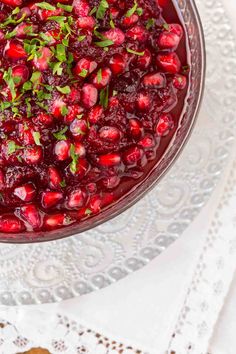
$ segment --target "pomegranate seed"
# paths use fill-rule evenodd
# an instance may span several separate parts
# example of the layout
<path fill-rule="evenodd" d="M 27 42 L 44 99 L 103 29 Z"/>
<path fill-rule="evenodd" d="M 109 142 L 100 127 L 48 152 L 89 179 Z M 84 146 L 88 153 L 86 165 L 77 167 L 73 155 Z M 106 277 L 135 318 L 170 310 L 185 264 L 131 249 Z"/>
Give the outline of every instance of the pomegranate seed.
<path fill-rule="evenodd" d="M 133 118 L 129 120 L 129 128 L 131 135 L 135 138 L 139 138 L 141 136 L 142 132 L 143 128 L 142 130 L 142 126 L 141 124 L 138 120 Z"/>
<path fill-rule="evenodd" d="M 98 97 L 98 93 L 97 89 L 94 85 L 90 84 L 85 84 L 82 89 L 82 101 L 83 105 L 87 108 L 91 108 L 92 107 L 96 104 Z"/>
<path fill-rule="evenodd" d="M 115 7 L 111 7 L 110 10 L 110 14 L 113 19 L 117 18 L 119 14 L 119 10 Z"/>
<path fill-rule="evenodd" d="M 140 68 L 145 69 L 147 69 L 149 66 L 151 62 L 152 56 L 151 57 L 151 52 L 147 49 L 145 49 L 144 54 L 143 56 L 139 56 L 137 60 L 137 64 Z"/>
<path fill-rule="evenodd" d="M 68 215 L 64 213 L 57 213 L 59 214 L 50 215 L 46 215 L 44 219 L 44 226 L 49 229 L 53 229 L 58 227 L 67 226 L 75 222 L 75 220 L 73 219 Z"/>
<path fill-rule="evenodd" d="M 84 58 L 80 60 L 79 61 L 76 65 L 74 69 L 74 73 L 79 76 L 86 77 L 90 74 L 91 74 L 95 69 L 96 71 L 97 65 L 96 61 L 88 59 L 89 58 Z"/>
<path fill-rule="evenodd" d="M 105 178 L 103 181 L 103 185 L 108 189 L 112 189 L 118 186 L 120 182 L 120 178 L 117 176 L 112 176 Z"/>
<path fill-rule="evenodd" d="M 56 118 L 60 118 L 62 117 L 63 109 L 66 109 L 66 104 L 61 98 L 59 99 L 58 99 L 54 101 L 50 110 L 50 113 Z"/>
<path fill-rule="evenodd" d="M 54 16 L 59 16 L 63 14 L 63 10 L 60 8 L 54 10 L 50 10 L 40 9 L 38 12 L 39 16 L 42 21 L 47 21 L 48 18 Z"/>
<path fill-rule="evenodd" d="M 88 208 L 91 212 L 95 214 L 99 212 L 100 212 L 101 208 L 102 201 L 100 195 L 95 195 L 91 197 L 90 200 L 88 207 Z"/>
<path fill-rule="evenodd" d="M 169 132 L 174 126 L 174 123 L 172 118 L 170 114 L 161 114 L 161 115 L 157 124 L 156 129 L 156 134 L 159 136 L 166 136 Z"/>
<path fill-rule="evenodd" d="M 92 194 L 96 193 L 97 189 L 97 187 L 96 183 L 90 182 L 92 183 L 88 183 L 86 186 L 86 190 L 91 194 Z"/>
<path fill-rule="evenodd" d="M 149 135 L 146 135 L 137 143 L 145 149 L 149 149 L 154 147 L 155 145 L 155 141 L 152 135 L 148 134 Z"/>
<path fill-rule="evenodd" d="M 15 85 L 15 86 L 19 86 L 26 82 L 28 80 L 29 76 L 29 71 L 26 65 L 16 65 L 12 67 L 12 75 L 14 79 Z"/>
<path fill-rule="evenodd" d="M 85 202 L 85 198 L 84 194 L 80 188 L 78 188 L 70 193 L 68 197 L 68 201 L 67 204 L 70 209 L 79 208 L 83 207 Z"/>
<path fill-rule="evenodd" d="M 87 122 L 85 120 L 81 119 L 75 119 L 70 125 L 70 130 L 73 136 L 77 138 L 83 138 L 83 137 L 87 132 L 88 128 L 87 126 Z"/>
<path fill-rule="evenodd" d="M 82 179 L 86 174 L 89 168 L 89 165 L 86 159 L 84 158 L 79 158 L 76 165 L 76 169 L 74 170 L 73 168 L 73 171 L 70 165 L 70 172 L 75 176 L 80 179 Z"/>
<path fill-rule="evenodd" d="M 24 157 L 25 162 L 29 164 L 37 164 L 41 161 L 43 153 L 42 152 L 42 148 L 40 146 L 36 146 L 34 147 L 30 147 L 24 150 L 23 159 Z"/>
<path fill-rule="evenodd" d="M 37 125 L 38 124 L 44 126 L 44 125 L 48 126 L 46 125 L 51 125 L 53 121 L 53 117 L 52 116 L 45 113 L 39 113 L 37 116 L 32 118 L 33 123 Z"/>
<path fill-rule="evenodd" d="M 137 102 L 137 108 L 142 111 L 148 110 L 150 108 L 151 102 L 149 94 L 145 93 L 141 93 L 138 95 Z"/>
<path fill-rule="evenodd" d="M 4 53 L 5 53 L 6 57 L 13 60 L 24 59 L 28 58 L 27 57 L 27 54 L 24 49 L 21 43 L 22 42 L 20 42 L 16 40 L 11 40 L 7 42 Z"/>
<path fill-rule="evenodd" d="M 79 28 L 85 29 L 89 29 L 92 30 L 95 26 L 96 23 L 93 17 L 92 16 L 89 16 L 85 17 L 81 17 L 77 20 L 76 25 Z"/>
<path fill-rule="evenodd" d="M 50 60 L 52 56 L 52 53 L 49 48 L 45 47 L 43 47 L 40 51 L 40 56 L 33 59 L 33 63 L 36 69 L 40 70 L 38 71 L 43 71 L 48 69 Z"/>
<path fill-rule="evenodd" d="M 41 202 L 43 207 L 45 208 L 49 208 L 58 204 L 63 198 L 63 194 L 59 192 L 53 192 L 49 191 L 47 192 L 43 192 L 42 195 Z"/>
<path fill-rule="evenodd" d="M 78 103 L 80 99 L 80 90 L 77 89 L 72 87 L 71 90 L 71 91 L 68 96 L 68 101 L 74 103 Z"/>
<path fill-rule="evenodd" d="M 106 168 L 109 167 L 115 166 L 120 164 L 121 160 L 121 156 L 117 153 L 110 153 L 103 155 L 99 156 L 98 161 L 98 162 L 101 166 Z"/>
<path fill-rule="evenodd" d="M 102 106 L 98 105 L 96 106 L 94 106 L 90 111 L 88 115 L 88 119 L 91 124 L 96 124 L 102 116 L 103 114 L 103 110 Z"/>
<path fill-rule="evenodd" d="M 148 74 L 144 76 L 143 82 L 145 86 L 152 87 L 161 88 L 165 87 L 166 83 L 166 80 L 164 75 L 160 73 L 155 73 L 151 74 Z"/>
<path fill-rule="evenodd" d="M 138 22 L 139 18 L 139 16 L 135 14 L 134 14 L 129 17 L 124 17 L 124 19 L 122 21 L 122 25 L 125 27 L 129 27 L 133 25 Z"/>
<path fill-rule="evenodd" d="M 23 125 L 21 122 L 18 126 L 19 136 L 20 140 L 25 144 L 23 145 L 33 145 L 35 143 L 33 133 L 34 132 L 32 128 L 32 124 L 24 122 Z"/>
<path fill-rule="evenodd" d="M 116 28 L 115 29 L 111 29 L 105 32 L 104 35 L 106 38 L 112 41 L 113 41 L 114 45 L 118 46 L 124 43 L 125 39 L 125 35 L 120 29 Z"/>
<path fill-rule="evenodd" d="M 165 31 L 161 33 L 157 41 L 158 46 L 162 49 L 166 49 L 175 50 L 178 46 L 180 41 L 180 37 L 177 34 L 170 32 Z"/>
<path fill-rule="evenodd" d="M 1 29 L 0 31 L 0 43 L 4 41 L 5 37 L 4 33 Z"/>
<path fill-rule="evenodd" d="M 86 151 L 84 145 L 80 142 L 76 141 L 74 145 L 75 147 L 75 154 L 79 156 L 80 157 L 84 157 L 86 155 Z"/>
<path fill-rule="evenodd" d="M 81 112 L 82 114 L 84 110 L 81 106 L 77 105 L 71 105 L 70 107 L 69 105 L 68 113 L 64 118 L 64 122 L 67 124 L 69 124 L 77 117 L 81 115 Z"/>
<path fill-rule="evenodd" d="M 169 26 L 168 24 L 169 30 L 169 31 L 179 36 L 180 38 L 180 40 L 183 36 L 183 27 L 182 29 L 181 25 L 177 24 L 170 24 Z"/>
<path fill-rule="evenodd" d="M 80 17 L 84 17 L 88 16 L 90 9 L 89 5 L 86 0 L 74 0 L 73 3 L 73 7 L 75 14 L 79 16 Z"/>
<path fill-rule="evenodd" d="M 124 57 L 120 54 L 115 54 L 110 60 L 109 64 L 113 74 L 117 75 L 121 74 L 125 71 L 126 67 L 126 61 Z"/>
<path fill-rule="evenodd" d="M 115 127 L 107 126 L 103 126 L 99 131 L 99 137 L 103 140 L 113 142 L 118 141 L 121 137 L 121 133 L 119 129 Z"/>
<path fill-rule="evenodd" d="M 136 166 L 138 162 L 142 159 L 143 153 L 143 151 L 139 148 L 135 146 L 130 148 L 129 148 L 125 151 L 123 155 L 124 159 L 124 162 L 128 165 Z"/>
<path fill-rule="evenodd" d="M 114 200 L 114 194 L 112 193 L 104 193 L 102 197 L 102 207 L 106 207 L 106 206 L 111 204 Z"/>
<path fill-rule="evenodd" d="M 23 15 L 25 19 L 26 18 L 30 17 L 31 13 L 31 11 L 29 7 L 24 7 L 20 9 L 19 15 L 20 19 Z"/>
<path fill-rule="evenodd" d="M 187 78 L 185 76 L 178 74 L 173 78 L 173 84 L 176 89 L 180 90 L 184 90 L 187 84 Z"/>
<path fill-rule="evenodd" d="M 181 67 L 181 63 L 179 58 L 177 54 L 175 53 L 170 53 L 168 54 L 161 54 L 157 56 L 157 64 L 164 70 L 169 73 L 175 74 L 179 72 Z"/>
<path fill-rule="evenodd" d="M 6 214 L 8 215 L 4 215 L 0 216 L 0 231 L 6 233 L 16 233 L 21 232 L 25 230 L 25 227 L 22 221 L 12 214 Z"/>
<path fill-rule="evenodd" d="M 148 37 L 148 33 L 144 27 L 139 25 L 137 25 L 128 30 L 126 34 L 128 38 L 132 39 L 136 41 L 136 40 L 140 42 L 144 42 L 146 41 Z"/>
<path fill-rule="evenodd" d="M 9 6 L 14 8 L 15 7 L 21 6 L 22 4 L 22 0 L 1 0 L 1 2 Z"/>
<path fill-rule="evenodd" d="M 101 68 L 103 69 L 99 69 L 99 71 L 94 76 L 92 80 L 92 82 L 97 89 L 101 89 L 107 86 L 109 83 L 111 79 L 112 74 L 110 69 L 108 68 Z"/>
<path fill-rule="evenodd" d="M 33 204 L 30 204 L 20 207 L 19 212 L 20 210 L 20 215 L 26 222 L 30 224 L 33 229 L 38 229 L 41 225 L 41 219 L 39 211 L 35 205 Z"/>
<path fill-rule="evenodd" d="M 35 187 L 32 183 L 28 183 L 26 184 L 21 186 L 14 189 L 14 195 L 16 196 L 23 201 L 24 201 L 28 202 L 33 200 L 36 195 L 36 192 Z"/>
<path fill-rule="evenodd" d="M 51 166 L 48 168 L 48 172 L 49 184 L 50 188 L 55 189 L 59 189 L 61 187 L 62 179 L 62 178 L 59 172 L 55 167 Z"/>
<path fill-rule="evenodd" d="M 55 144 L 54 151 L 57 160 L 62 161 L 67 160 L 69 157 L 70 145 L 69 141 L 65 140 L 61 140 L 63 141 L 59 141 Z"/>

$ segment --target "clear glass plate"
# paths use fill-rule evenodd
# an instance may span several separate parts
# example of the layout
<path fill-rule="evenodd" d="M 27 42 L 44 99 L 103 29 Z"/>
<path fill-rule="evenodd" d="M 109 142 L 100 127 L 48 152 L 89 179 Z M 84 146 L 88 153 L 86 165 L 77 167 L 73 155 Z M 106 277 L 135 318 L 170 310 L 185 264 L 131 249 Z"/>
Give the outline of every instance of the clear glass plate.
<path fill-rule="evenodd" d="M 206 36 L 208 60 L 207 79 L 207 86 L 202 110 L 195 130 L 181 157 L 157 187 L 133 207 L 118 217 L 96 228 L 78 236 L 43 244 L 23 245 L 0 245 L 0 303 L 9 305 L 53 302 L 65 299 L 101 288 L 124 277 L 128 274 L 142 267 L 159 254 L 178 238 L 199 213 L 213 192 L 230 154 L 236 125 L 236 95 L 233 91 L 236 81 L 236 49 L 231 26 L 220 0 L 208 1 L 198 0 Z M 179 0 L 180 7 L 184 10 L 189 0 Z M 185 21 L 190 20 L 186 16 Z"/>

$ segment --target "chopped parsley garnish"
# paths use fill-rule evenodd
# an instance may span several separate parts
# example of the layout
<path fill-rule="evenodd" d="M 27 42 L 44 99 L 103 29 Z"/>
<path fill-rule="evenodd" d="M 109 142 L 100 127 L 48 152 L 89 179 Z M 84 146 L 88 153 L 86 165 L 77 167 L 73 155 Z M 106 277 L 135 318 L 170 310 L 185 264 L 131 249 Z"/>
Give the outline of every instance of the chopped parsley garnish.
<path fill-rule="evenodd" d="M 78 37 L 78 41 L 81 42 L 86 38 L 86 35 L 82 35 Z"/>
<path fill-rule="evenodd" d="M 164 29 L 168 31 L 169 31 L 169 24 L 165 23 L 164 22 L 163 27 Z"/>
<path fill-rule="evenodd" d="M 62 106 L 61 111 L 62 116 L 66 116 L 68 113 L 68 108 L 66 106 Z"/>
<path fill-rule="evenodd" d="M 12 75 L 12 68 L 9 68 L 8 71 L 4 71 L 3 78 L 4 82 L 5 81 L 8 86 L 12 96 L 12 100 L 13 102 L 16 97 L 15 85 L 14 78 Z"/>
<path fill-rule="evenodd" d="M 143 13 L 143 9 L 139 7 L 138 8 L 138 4 L 136 0 L 134 2 L 134 3 L 133 7 L 126 12 L 125 17 L 131 17 L 136 12 L 138 16 L 141 16 Z"/>
<path fill-rule="evenodd" d="M 66 140 L 67 138 L 65 134 L 68 129 L 68 128 L 66 125 L 62 130 L 57 132 L 53 133 L 53 136 L 58 140 Z"/>
<path fill-rule="evenodd" d="M 79 76 L 83 77 L 84 78 L 87 76 L 88 72 L 89 71 L 83 68 L 79 74 Z"/>
<path fill-rule="evenodd" d="M 135 51 L 130 48 L 127 47 L 126 49 L 128 53 L 134 54 L 135 55 L 142 56 L 146 53 L 144 51 L 140 52 Z"/>
<path fill-rule="evenodd" d="M 62 8 L 64 10 L 68 12 L 72 12 L 73 8 L 73 6 L 63 4 L 59 3 L 57 5 L 58 8 Z"/>
<path fill-rule="evenodd" d="M 150 18 L 150 20 L 149 18 L 146 25 L 146 29 L 148 30 L 154 26 L 155 24 L 155 19 L 154 18 Z"/>
<path fill-rule="evenodd" d="M 107 39 L 105 40 L 104 40 L 100 42 L 95 42 L 95 46 L 96 44 L 97 46 L 102 48 L 107 47 L 108 47 L 114 44 L 115 43 L 111 40 Z"/>
<path fill-rule="evenodd" d="M 102 79 L 102 69 L 100 68 L 97 73 L 97 82 L 100 83 L 101 83 Z"/>
<path fill-rule="evenodd" d="M 33 132 L 33 137 L 36 145 L 40 146 L 41 145 L 40 140 L 41 137 L 40 132 L 35 132 L 37 131 Z"/>
<path fill-rule="evenodd" d="M 64 178 L 60 183 L 59 183 L 62 188 L 65 188 L 66 186 L 66 182 Z"/>
<path fill-rule="evenodd" d="M 109 98 L 109 86 L 107 86 L 107 87 L 101 90 L 100 95 L 100 104 L 105 108 L 109 107 L 108 106 Z"/>
<path fill-rule="evenodd" d="M 40 9 L 44 9 L 47 10 L 52 11 L 56 10 L 56 8 L 50 4 L 46 2 L 39 2 L 41 3 L 36 3 L 36 6 L 42 8 Z"/>
<path fill-rule="evenodd" d="M 68 94 L 72 91 L 71 90 L 69 86 L 59 87 L 61 86 L 56 86 L 56 88 L 60 93 L 64 94 Z"/>
<path fill-rule="evenodd" d="M 61 62 L 65 62 L 66 60 L 66 53 L 65 46 L 62 44 L 57 44 L 56 49 L 55 55 L 57 59 Z"/>
<path fill-rule="evenodd" d="M 24 149 L 24 147 L 22 147 L 16 144 L 15 141 L 11 140 L 10 139 L 7 143 L 7 154 L 10 155 L 16 152 L 17 150 Z"/>
<path fill-rule="evenodd" d="M 85 211 L 85 215 L 91 215 L 92 213 L 92 209 L 91 211 L 88 207 Z"/>
<path fill-rule="evenodd" d="M 105 0 L 101 0 L 96 12 L 96 18 L 99 19 L 103 19 L 105 15 L 106 11 L 109 7 L 109 5 L 107 1 Z"/>
<path fill-rule="evenodd" d="M 76 173 L 77 169 L 77 165 L 79 157 L 79 155 L 75 153 L 75 147 L 72 143 L 71 145 L 70 150 L 70 157 L 72 158 L 72 162 L 70 164 L 70 170 L 72 173 Z"/>

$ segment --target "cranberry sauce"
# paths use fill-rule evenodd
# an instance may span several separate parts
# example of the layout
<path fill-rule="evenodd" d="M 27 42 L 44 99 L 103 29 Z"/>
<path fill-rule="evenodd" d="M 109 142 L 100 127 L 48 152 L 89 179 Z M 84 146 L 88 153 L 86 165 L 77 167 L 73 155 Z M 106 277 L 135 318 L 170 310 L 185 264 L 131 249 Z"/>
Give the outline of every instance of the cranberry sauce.
<path fill-rule="evenodd" d="M 73 2 L 69 0 L 51 0 L 40 2 L 17 0 L 0 0 L 0 198 L 0 233 L 16 233 L 26 231 L 44 231 L 66 226 L 91 217 L 123 197 L 146 177 L 164 154 L 178 126 L 187 93 L 188 81 L 187 49 L 184 31 L 171 0 L 77 0 Z"/>

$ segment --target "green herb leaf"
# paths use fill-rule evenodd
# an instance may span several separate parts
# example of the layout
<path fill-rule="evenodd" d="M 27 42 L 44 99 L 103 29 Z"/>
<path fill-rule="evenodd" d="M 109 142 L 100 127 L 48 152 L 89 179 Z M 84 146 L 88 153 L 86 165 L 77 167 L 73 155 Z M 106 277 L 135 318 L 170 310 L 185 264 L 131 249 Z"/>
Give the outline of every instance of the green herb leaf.
<path fill-rule="evenodd" d="M 61 86 L 56 86 L 57 90 L 63 94 L 68 94 L 72 91 L 71 90 L 69 86 L 59 87 Z"/>
<path fill-rule="evenodd" d="M 150 20 L 149 18 L 146 25 L 146 29 L 148 30 L 154 26 L 155 24 L 155 19 L 154 18 L 150 18 Z"/>
<path fill-rule="evenodd" d="M 143 13 L 143 9 L 139 7 L 138 9 L 137 7 L 136 13 L 139 15 L 137 16 L 141 16 Z"/>
<path fill-rule="evenodd" d="M 109 7 L 109 5 L 107 1 L 105 0 L 101 0 L 99 5 L 97 9 L 96 16 L 97 19 L 103 19 L 105 15 L 106 11 Z"/>
<path fill-rule="evenodd" d="M 68 109 L 64 104 L 61 109 L 61 112 L 62 116 L 66 116 L 68 113 Z"/>
<path fill-rule="evenodd" d="M 100 95 L 100 104 L 105 108 L 109 107 L 108 106 L 109 98 L 109 86 L 107 86 L 107 87 L 101 90 Z"/>
<path fill-rule="evenodd" d="M 5 39 L 9 39 L 13 37 L 16 37 L 14 36 L 18 33 L 16 32 L 18 31 L 14 30 L 10 32 L 9 32 L 5 35 Z"/>
<path fill-rule="evenodd" d="M 126 49 L 128 53 L 134 54 L 135 55 L 142 56 L 146 53 L 144 52 L 146 51 L 140 52 L 135 51 L 130 48 L 127 47 Z"/>
<path fill-rule="evenodd" d="M 77 169 L 77 165 L 79 157 L 80 156 L 75 153 L 75 147 L 72 143 L 70 149 L 70 157 L 72 158 L 72 162 L 70 164 L 70 170 L 72 173 L 76 173 Z"/>
<path fill-rule="evenodd" d="M 68 12 L 72 12 L 73 8 L 73 6 L 61 4 L 62 3 L 58 3 L 57 6 L 59 8 L 63 9 Z"/>
<path fill-rule="evenodd" d="M 59 62 L 55 62 L 57 63 L 52 63 L 52 66 L 51 66 L 53 70 L 53 75 L 58 74 L 56 75 L 61 76 L 63 71 L 63 67 L 62 69 L 61 64 L 63 63 Z"/>
<path fill-rule="evenodd" d="M 57 59 L 61 62 L 67 61 L 66 60 L 66 55 L 65 46 L 62 44 L 57 44 L 56 49 L 56 55 L 55 55 Z"/>
<path fill-rule="evenodd" d="M 114 44 L 115 43 L 111 40 L 107 39 L 100 42 L 95 42 L 95 46 L 96 44 L 97 46 L 102 48 L 110 46 Z"/>
<path fill-rule="evenodd" d="M 26 91 L 32 90 L 32 82 L 28 81 L 24 83 L 23 86 L 23 90 Z"/>
<path fill-rule="evenodd" d="M 89 71 L 85 69 L 81 69 L 83 70 L 79 73 L 79 77 L 80 76 L 84 78 L 87 76 L 88 72 Z"/>
<path fill-rule="evenodd" d="M 86 35 L 82 35 L 78 37 L 78 41 L 81 42 L 86 38 Z"/>
<path fill-rule="evenodd" d="M 47 10 L 52 11 L 56 10 L 56 8 L 50 4 L 46 2 L 41 2 L 39 3 L 34 4 L 37 5 L 35 6 L 42 8 L 40 9 L 44 9 Z"/>
<path fill-rule="evenodd" d="M 94 7 L 93 8 L 89 13 L 89 16 L 92 16 L 95 12 L 96 14 L 97 8 L 96 6 Z"/>
<path fill-rule="evenodd" d="M 102 69 L 100 68 L 97 73 L 97 78 L 98 84 L 101 83 L 102 79 Z"/>
<path fill-rule="evenodd" d="M 67 18 L 64 16 L 51 16 L 47 19 L 50 20 L 54 21 L 60 24 L 60 25 L 64 25 L 63 24 L 66 20 Z"/>
<path fill-rule="evenodd" d="M 164 22 L 163 27 L 164 29 L 168 31 L 169 31 L 169 24 L 165 23 Z"/>
<path fill-rule="evenodd" d="M 91 215 L 92 213 L 92 209 L 91 211 L 88 207 L 85 211 L 85 215 Z"/>
<path fill-rule="evenodd" d="M 60 183 L 59 183 L 62 188 L 65 188 L 66 186 L 66 182 L 64 178 Z"/>
<path fill-rule="evenodd" d="M 115 25 L 113 20 L 111 17 L 110 22 L 110 27 L 113 29 L 115 29 Z"/>
<path fill-rule="evenodd" d="M 65 134 L 65 133 L 68 129 L 67 125 L 66 127 L 65 127 L 60 131 L 53 133 L 53 136 L 58 140 L 66 140 L 67 138 Z"/>
<path fill-rule="evenodd" d="M 124 15 L 127 17 L 131 17 L 136 11 L 138 6 L 138 4 L 135 0 L 133 7 L 127 11 L 128 12 Z"/>
<path fill-rule="evenodd" d="M 3 75 L 3 80 L 5 81 L 9 88 L 12 96 L 12 101 L 13 99 L 13 102 L 16 97 L 15 84 L 14 79 L 12 75 L 12 70 L 10 67 L 7 72 L 6 70 Z"/>
<path fill-rule="evenodd" d="M 33 133 L 33 137 L 36 145 L 40 146 L 41 145 L 40 140 L 41 137 L 40 132 L 38 132 L 34 131 Z"/>
<path fill-rule="evenodd" d="M 10 139 L 7 143 L 7 154 L 10 155 L 14 153 L 18 150 L 20 149 L 24 149 L 24 147 L 22 147 L 16 144 L 15 141 L 11 140 Z"/>

